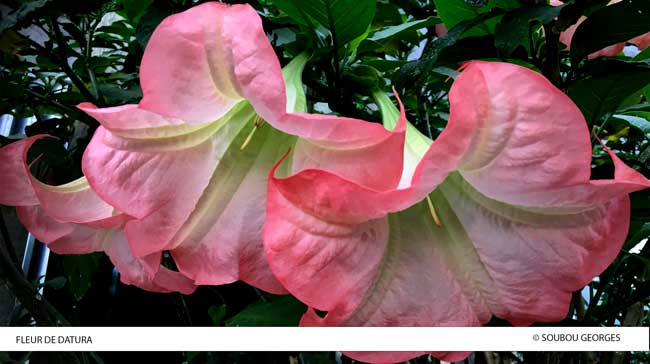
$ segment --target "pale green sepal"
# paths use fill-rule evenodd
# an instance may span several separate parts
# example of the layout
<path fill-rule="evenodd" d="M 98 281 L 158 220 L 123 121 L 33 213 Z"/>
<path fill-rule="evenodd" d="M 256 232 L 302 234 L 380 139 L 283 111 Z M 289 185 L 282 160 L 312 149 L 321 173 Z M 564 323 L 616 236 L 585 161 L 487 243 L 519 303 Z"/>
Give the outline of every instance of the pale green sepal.
<path fill-rule="evenodd" d="M 288 64 L 282 70 L 286 87 L 287 105 L 287 112 L 307 112 L 307 106 L 304 88 L 302 81 L 302 73 L 309 58 L 305 53 L 302 53 L 297 56 Z"/>
<path fill-rule="evenodd" d="M 386 93 L 380 90 L 374 90 L 373 95 L 375 101 L 379 107 L 382 115 L 382 123 L 387 130 L 394 130 L 400 115 L 400 113 L 393 102 Z M 432 142 L 429 138 L 424 135 L 407 120 L 406 137 L 406 149 L 412 151 L 418 160 L 425 154 Z"/>

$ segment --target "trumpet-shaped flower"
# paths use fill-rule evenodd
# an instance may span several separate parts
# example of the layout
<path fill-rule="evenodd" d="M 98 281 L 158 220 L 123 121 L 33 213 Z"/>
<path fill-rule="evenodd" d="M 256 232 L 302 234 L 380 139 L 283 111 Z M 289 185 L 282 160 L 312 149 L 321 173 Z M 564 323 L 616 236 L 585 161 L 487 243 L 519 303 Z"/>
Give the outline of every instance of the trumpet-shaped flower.
<path fill-rule="evenodd" d="M 518 325 L 562 320 L 567 314 L 571 295 L 605 269 L 613 261 L 627 235 L 630 212 L 628 193 L 648 187 L 650 182 L 610 153 L 616 169 L 614 180 L 590 180 L 591 142 L 585 120 L 573 102 L 538 73 L 507 63 L 469 62 L 454 83 L 448 96 L 451 108 L 448 126 L 434 142 L 408 127 L 403 181 L 408 183 L 400 189 L 380 189 L 351 181 L 339 174 L 317 169 L 305 170 L 286 178 L 270 176 L 264 242 L 271 269 L 288 291 L 309 306 L 326 313 L 323 317 L 310 309 L 303 317 L 301 325 L 354 326 L 473 326 L 487 323 L 494 315 Z M 351 353 L 354 358 L 374 362 L 402 361 L 422 353 Z M 465 353 L 433 353 L 446 361 L 462 358 Z M 387 116 L 398 112 L 387 111 L 386 101 L 379 100 Z"/>
<path fill-rule="evenodd" d="M 354 181 L 380 189 L 396 187 L 402 168 L 401 157 L 404 141 L 404 128 L 389 132 L 380 125 L 353 119 L 322 115 L 304 114 L 306 102 L 300 79 L 307 57 L 299 56 L 282 70 L 254 9 L 247 5 L 230 6 L 220 3 L 206 3 L 165 19 L 154 32 L 145 50 L 140 70 L 143 98 L 139 104 L 99 109 L 88 103 L 78 106 L 101 123 L 84 155 L 82 167 L 92 189 L 113 207 L 135 218 L 125 223 L 126 238 L 135 256 L 141 257 L 167 250 L 172 256 L 180 272 L 198 284 L 224 284 L 240 279 L 267 291 L 277 293 L 286 292 L 271 273 L 262 248 L 262 240 L 268 171 L 288 148 L 293 147 L 291 163 L 283 167 L 285 174 L 308 167 L 325 168 Z"/>
<path fill-rule="evenodd" d="M 129 217 L 116 211 L 97 196 L 90 188 L 84 177 L 63 185 L 53 186 L 42 183 L 33 177 L 26 162 L 28 150 L 41 136 L 34 136 L 13 143 L 0 149 L 0 175 L 4 176 L 0 182 L 0 204 L 16 206 L 19 219 L 30 232 L 39 240 L 47 244 L 52 251 L 63 254 L 80 254 L 103 251 L 107 254 L 120 273 L 122 282 L 153 291 L 166 292 L 179 291 L 185 293 L 193 292 L 195 287 L 191 280 L 160 265 L 160 256 L 152 255 L 138 259 L 132 255 L 125 238 L 122 228 Z"/>

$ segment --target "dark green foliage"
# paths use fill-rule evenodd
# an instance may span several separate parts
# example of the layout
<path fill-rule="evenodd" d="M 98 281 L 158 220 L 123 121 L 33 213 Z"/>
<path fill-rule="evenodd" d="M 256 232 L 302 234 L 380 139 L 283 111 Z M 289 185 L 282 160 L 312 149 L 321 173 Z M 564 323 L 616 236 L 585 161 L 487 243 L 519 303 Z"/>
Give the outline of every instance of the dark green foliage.
<path fill-rule="evenodd" d="M 650 84 L 650 67 L 643 65 L 636 65 L 609 63 L 609 66 L 603 74 L 594 75 L 576 82 L 569 87 L 568 93 L 573 100 L 580 108 L 589 124 L 592 124 L 607 114 L 617 110 L 620 105 L 629 97 Z"/>
<path fill-rule="evenodd" d="M 626 41 L 642 34 L 648 32 L 648 24 L 650 24 L 650 2 L 646 0 L 625 0 L 618 3 L 601 8 L 593 13 L 578 27 L 572 40 L 571 49 L 571 57 L 574 64 L 576 64 L 584 57 L 607 46 L 617 43 Z"/>
<path fill-rule="evenodd" d="M 332 42 L 334 46 L 347 44 L 363 34 L 368 30 L 374 17 L 376 4 L 374 0 L 316 0 L 312 1 L 286 0 L 275 0 L 274 5 L 287 14 L 293 21 L 302 26 L 313 30 L 318 24 L 329 30 L 332 38 Z"/>
<path fill-rule="evenodd" d="M 510 56 L 517 46 L 524 46 L 530 53 L 530 37 L 531 27 L 535 26 L 539 27 L 539 24 L 547 24 L 553 21 L 559 14 L 562 8 L 561 6 L 556 7 L 548 5 L 538 5 L 532 7 L 515 9 L 505 14 L 501 21 L 497 26 L 495 33 L 495 45 L 501 51 L 504 56 Z"/>
<path fill-rule="evenodd" d="M 77 301 L 81 300 L 85 295 L 89 289 L 92 283 L 94 273 L 99 267 L 100 254 L 96 253 L 97 254 L 75 255 L 67 255 L 63 256 L 63 262 L 64 272 L 69 284 L 70 291 Z"/>
<path fill-rule="evenodd" d="M 247 307 L 236 315 L 225 322 L 227 326 L 297 326 L 303 313 L 306 311 L 307 307 L 302 303 L 291 296 L 277 296 L 265 301 L 255 303 Z"/>

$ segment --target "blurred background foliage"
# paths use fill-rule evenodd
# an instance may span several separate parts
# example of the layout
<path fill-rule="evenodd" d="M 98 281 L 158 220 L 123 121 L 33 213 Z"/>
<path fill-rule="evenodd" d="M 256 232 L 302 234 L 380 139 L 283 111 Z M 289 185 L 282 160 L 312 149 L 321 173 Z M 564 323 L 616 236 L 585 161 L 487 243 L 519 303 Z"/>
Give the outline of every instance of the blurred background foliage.
<path fill-rule="evenodd" d="M 394 86 L 405 104 L 408 120 L 426 135 L 435 138 L 445 126 L 449 111 L 447 93 L 461 62 L 473 59 L 497 60 L 519 64 L 543 74 L 577 103 L 594 135 L 606 141 L 627 164 L 650 177 L 650 49 L 641 52 L 630 45 L 618 56 L 588 60 L 585 56 L 608 45 L 633 38 L 650 28 L 650 1 L 626 0 L 618 15 L 605 8 L 606 0 L 571 0 L 561 7 L 550 7 L 545 0 L 251 0 L 261 16 L 270 41 L 283 65 L 303 51 L 312 55 L 303 75 L 310 111 L 346 115 L 380 123 L 381 115 L 371 95 L 378 90 L 388 92 Z M 39 141 L 32 154 L 41 156 L 34 171 L 37 178 L 52 183 L 65 183 L 80 176 L 80 158 L 98 123 L 74 107 L 81 102 L 92 102 L 101 107 L 138 102 L 142 96 L 138 76 L 139 63 L 150 35 L 162 19 L 202 2 L 187 0 L 55 0 L 13 1 L 0 3 L 0 114 L 2 118 L 29 119 L 24 135 L 47 133 L 59 138 Z M 93 325 L 295 326 L 306 307 L 291 297 L 274 297 L 241 283 L 215 287 L 203 286 L 191 295 L 149 293 L 120 283 L 110 261 L 101 254 L 74 256 L 50 256 L 45 283 L 31 282 L 29 289 L 43 289 L 45 299 L 61 318 L 52 324 Z M 632 194 L 632 219 L 629 237 L 614 264 L 576 295 L 567 318 L 556 325 L 581 326 L 615 325 L 650 326 L 650 215 L 650 190 Z M 115 363 L 137 361 L 168 363 L 351 363 L 350 359 L 335 353 L 156 353 L 0 354 L 0 363 Z M 649 353 L 473 353 L 466 363 L 649 363 Z M 612 177 L 613 164 L 594 137 L 593 179 Z M 5 325 L 26 325 L 37 315 L 24 304 L 13 305 Z M 559 34 L 583 15 L 590 15 L 575 34 L 570 52 L 559 41 Z M 422 357 L 410 363 L 438 363 L 437 359 Z M 2 208 L 7 220 L 14 218 L 10 209 Z M 19 135 L 0 139 L 3 146 Z M 495 318 L 489 325 L 509 325 Z M 8 130 L 5 135 L 20 133 L 24 130 Z M 443 36 L 441 23 L 450 31 Z M 19 252 L 22 242 L 13 241 Z"/>

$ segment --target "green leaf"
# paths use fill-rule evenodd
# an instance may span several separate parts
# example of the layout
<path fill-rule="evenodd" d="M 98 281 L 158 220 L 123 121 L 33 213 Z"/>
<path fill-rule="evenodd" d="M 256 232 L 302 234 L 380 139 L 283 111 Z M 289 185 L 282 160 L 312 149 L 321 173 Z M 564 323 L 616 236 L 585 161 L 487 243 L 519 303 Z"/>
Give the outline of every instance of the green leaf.
<path fill-rule="evenodd" d="M 72 39 L 80 44 L 85 44 L 86 40 L 86 34 L 81 30 L 77 24 L 71 23 L 62 23 L 60 25 L 71 38 L 72 36 Z"/>
<path fill-rule="evenodd" d="M 378 1 L 376 7 L 376 12 L 373 21 L 376 24 L 395 25 L 403 23 L 404 20 L 400 12 L 404 10 L 397 5 L 393 2 L 383 1 Z M 407 15 L 410 12 L 406 11 Z"/>
<path fill-rule="evenodd" d="M 635 231 L 630 231 L 630 235 L 625 244 L 625 246 L 628 250 L 642 240 L 648 238 L 650 235 L 650 222 L 646 222 Z"/>
<path fill-rule="evenodd" d="M 50 288 L 54 290 L 58 290 L 64 287 L 67 281 L 65 277 L 56 277 L 43 283 L 43 286 Z"/>
<path fill-rule="evenodd" d="M 395 83 L 398 88 L 414 81 L 420 81 L 427 78 L 431 73 L 441 53 L 458 42 L 460 37 L 477 25 L 492 19 L 495 19 L 503 15 L 503 10 L 497 9 L 493 9 L 488 12 L 483 13 L 473 19 L 460 22 L 450 29 L 444 37 L 435 39 L 427 50 L 419 60 L 406 63 L 401 67 Z"/>
<path fill-rule="evenodd" d="M 161 23 L 163 19 L 174 13 L 172 9 L 162 5 L 153 4 L 147 8 L 146 12 L 142 15 L 140 20 L 137 25 L 135 35 L 136 33 L 136 39 L 139 45 L 144 49 L 156 27 Z"/>
<path fill-rule="evenodd" d="M 0 33 L 14 26 L 20 22 L 28 16 L 33 12 L 41 8 L 47 4 L 48 0 L 38 0 L 34 1 L 27 1 L 23 2 L 19 8 L 13 12 L 9 14 L 0 21 Z"/>
<path fill-rule="evenodd" d="M 638 158 L 638 160 L 646 166 L 646 168 L 650 168 L 650 145 L 647 146 L 640 154 Z"/>
<path fill-rule="evenodd" d="M 214 326 L 222 326 L 223 322 L 224 317 L 225 318 L 227 311 L 227 305 L 223 304 L 219 306 L 210 306 L 208 309 L 208 314 Z"/>
<path fill-rule="evenodd" d="M 580 24 L 575 32 L 571 42 L 571 62 L 574 67 L 578 65 L 581 60 L 589 54 L 597 51 L 611 45 L 629 40 L 644 33 L 648 32 L 648 24 L 650 24 L 650 1 L 646 0 L 627 0 L 608 6 L 604 7 L 593 12 L 585 21 Z"/>
<path fill-rule="evenodd" d="M 468 21 L 474 19 L 478 16 L 487 12 L 494 8 L 509 9 L 517 8 L 519 5 L 516 0 L 493 0 L 485 1 L 473 0 L 469 1 L 463 0 L 434 0 L 438 14 L 444 23 L 447 29 L 451 29 L 458 24 L 464 21 Z M 499 19 L 493 19 L 488 22 L 478 24 L 475 28 L 468 31 L 465 36 L 476 36 L 492 34 Z"/>
<path fill-rule="evenodd" d="M 371 66 L 381 72 L 391 72 L 405 64 L 408 61 L 398 60 L 388 60 L 369 57 L 365 57 L 367 58 L 363 58 L 362 63 L 365 65 Z"/>
<path fill-rule="evenodd" d="M 38 158 L 37 164 L 41 164 L 55 169 L 69 166 L 72 162 L 69 151 L 65 149 L 64 143 L 62 140 L 54 138 L 43 138 L 36 141 L 28 152 L 28 162 L 32 162 Z M 42 122 L 37 122 L 31 125 L 25 131 L 27 136 L 42 134 L 46 133 L 52 135 L 64 137 L 65 133 L 57 133 L 58 129 L 63 129 L 63 127 L 45 133 L 46 126 L 59 122 L 63 125 L 65 121 L 58 119 L 49 119 Z"/>
<path fill-rule="evenodd" d="M 357 65 L 346 70 L 343 74 L 342 79 L 344 84 L 353 89 L 365 90 L 383 86 L 384 81 L 379 72 L 373 67 L 366 65 Z"/>
<path fill-rule="evenodd" d="M 510 55 L 517 46 L 523 45 L 528 49 L 529 29 L 531 23 L 536 22 L 547 24 L 555 19 L 559 14 L 563 6 L 538 5 L 533 7 L 517 9 L 509 12 L 504 15 L 501 21 L 497 26 L 495 32 L 495 46 L 499 49 L 506 55 Z"/>
<path fill-rule="evenodd" d="M 338 45 L 340 47 L 365 33 L 371 24 L 376 10 L 376 0 L 315 0 L 311 1 L 295 0 L 275 0 L 274 4 L 300 25 L 315 29 L 314 23 L 318 23 L 330 31 L 333 38 Z"/>
<path fill-rule="evenodd" d="M 63 262 L 64 272 L 68 279 L 70 290 L 76 300 L 81 300 L 85 295 L 92 283 L 92 276 L 99 267 L 100 254 L 92 253 L 94 254 L 74 255 L 63 255 Z"/>
<path fill-rule="evenodd" d="M 650 83 L 650 68 L 644 67 L 625 67 L 627 68 L 612 71 L 606 74 L 599 75 L 576 82 L 568 89 L 568 94 L 582 111 L 587 121 L 590 125 L 606 114 L 615 112 L 619 106 L 626 98 L 635 93 Z"/>
<path fill-rule="evenodd" d="M 297 326 L 303 313 L 306 311 L 307 307 L 292 296 L 288 295 L 286 296 L 280 296 L 273 299 L 269 302 L 260 302 L 252 304 L 233 317 L 226 321 L 226 326 Z"/>
<path fill-rule="evenodd" d="M 110 25 L 100 27 L 96 29 L 96 34 L 102 33 L 112 37 L 113 38 L 118 38 L 112 35 L 118 35 L 120 40 L 127 40 L 134 34 L 134 29 L 128 27 L 125 22 L 119 21 L 120 22 L 115 22 Z"/>
<path fill-rule="evenodd" d="M 647 48 L 641 52 L 634 57 L 633 60 L 634 61 L 641 61 L 650 59 L 650 48 Z"/>
<path fill-rule="evenodd" d="M 425 19 L 411 21 L 398 25 L 384 27 L 377 30 L 371 33 L 371 35 L 366 39 L 370 41 L 381 42 L 388 40 L 394 37 L 399 35 L 404 32 L 415 30 L 441 23 L 440 19 L 432 16 Z"/>
<path fill-rule="evenodd" d="M 137 86 L 128 89 L 124 89 L 119 86 L 115 84 L 99 84 L 98 87 L 103 96 L 106 98 L 109 103 L 114 104 L 132 103 L 137 101 L 142 98 L 142 93 L 141 89 Z"/>
<path fill-rule="evenodd" d="M 122 4 L 125 12 L 128 17 L 132 23 L 137 24 L 138 20 L 143 16 L 147 8 L 154 0 L 122 0 Z"/>
<path fill-rule="evenodd" d="M 612 117 L 623 120 L 628 123 L 628 125 L 632 126 L 638 129 L 645 134 L 650 134 L 650 121 L 647 120 L 641 117 L 630 115 L 616 114 Z"/>
<path fill-rule="evenodd" d="M 184 352 L 184 355 L 186 359 L 184 363 L 182 364 L 189 364 L 201 353 L 199 352 Z"/>
<path fill-rule="evenodd" d="M 623 114 L 628 115 L 630 115 L 639 117 L 644 119 L 650 121 L 650 111 L 643 111 L 634 110 L 630 111 L 627 111 Z"/>
<path fill-rule="evenodd" d="M 441 23 L 440 19 L 436 17 L 429 17 L 425 19 L 409 21 L 401 24 L 383 27 L 369 33 L 369 36 L 365 37 L 359 48 L 360 52 L 377 50 L 389 44 L 392 44 L 391 41 L 398 40 L 413 41 L 410 39 L 416 30 Z M 420 39 L 417 36 L 415 43 Z"/>

